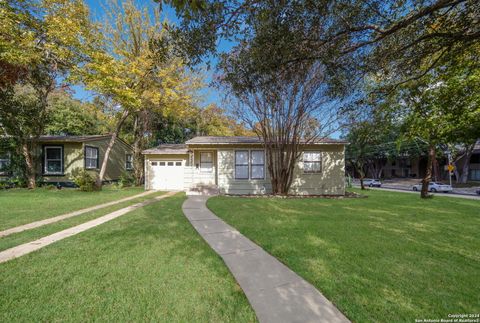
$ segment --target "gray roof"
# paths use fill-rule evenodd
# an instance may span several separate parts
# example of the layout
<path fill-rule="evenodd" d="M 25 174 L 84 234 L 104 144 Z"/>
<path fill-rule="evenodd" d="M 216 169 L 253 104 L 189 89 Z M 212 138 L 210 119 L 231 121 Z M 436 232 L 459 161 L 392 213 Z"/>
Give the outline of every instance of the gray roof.
<path fill-rule="evenodd" d="M 141 153 L 146 154 L 187 154 L 188 152 L 187 145 L 185 144 L 162 144 L 158 146 L 157 147 L 145 150 Z"/>
<path fill-rule="evenodd" d="M 187 146 L 189 144 L 262 144 L 264 140 L 257 137 L 251 136 L 199 136 L 191 139 L 186 142 Z M 310 144 L 346 144 L 347 142 L 343 140 L 328 138 L 319 138 Z"/>
<path fill-rule="evenodd" d="M 109 134 L 105 135 L 83 135 L 79 136 L 57 135 L 43 135 L 39 137 L 39 141 L 46 142 L 82 142 L 98 140 L 99 139 L 109 138 L 112 136 Z"/>

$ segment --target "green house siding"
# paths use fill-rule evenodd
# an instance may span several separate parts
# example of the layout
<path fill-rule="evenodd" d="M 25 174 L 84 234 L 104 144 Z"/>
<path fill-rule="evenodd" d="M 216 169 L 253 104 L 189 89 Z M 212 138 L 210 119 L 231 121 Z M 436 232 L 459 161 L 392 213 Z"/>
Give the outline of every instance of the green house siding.
<path fill-rule="evenodd" d="M 48 182 L 66 182 L 71 181 L 71 177 L 73 172 L 83 169 L 83 152 L 82 150 L 83 144 L 81 143 L 64 142 L 52 143 L 40 143 L 37 148 L 37 155 L 40 156 L 40 159 L 37 166 L 37 174 L 42 175 L 44 180 Z M 45 165 L 44 156 L 44 146 L 63 146 L 63 175 L 51 175 L 45 174 L 44 169 Z"/>
<path fill-rule="evenodd" d="M 103 179 L 107 181 L 119 179 L 121 174 L 126 171 L 126 154 L 133 154 L 132 149 L 121 141 L 117 140 L 110 153 L 109 162 L 108 160 L 107 170 Z M 102 140 L 92 141 L 84 143 L 84 146 L 98 147 L 99 151 L 99 168 L 94 170 L 86 170 L 96 177 L 99 173 L 100 169 L 103 162 L 110 138 Z M 82 149 L 82 157 L 84 153 L 84 149 Z M 83 164 L 83 158 L 82 161 Z"/>
<path fill-rule="evenodd" d="M 40 142 L 37 149 L 37 154 L 41 157 L 38 164 L 37 173 L 41 175 L 46 182 L 71 182 L 74 173 L 85 169 L 85 146 L 98 148 L 98 169 L 86 169 L 94 178 L 99 174 L 110 138 L 105 138 L 99 140 L 83 142 L 47 142 L 49 143 Z M 105 181 L 119 180 L 121 174 L 126 171 L 126 154 L 133 154 L 133 149 L 122 141 L 117 140 L 110 153 L 107 169 L 104 178 Z M 63 146 L 63 175 L 50 175 L 44 174 L 44 161 L 43 146 Z"/>

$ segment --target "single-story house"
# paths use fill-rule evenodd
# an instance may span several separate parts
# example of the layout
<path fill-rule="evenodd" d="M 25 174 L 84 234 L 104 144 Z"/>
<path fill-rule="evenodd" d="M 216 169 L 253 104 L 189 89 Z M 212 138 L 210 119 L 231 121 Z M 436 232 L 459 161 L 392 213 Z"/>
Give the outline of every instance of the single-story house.
<path fill-rule="evenodd" d="M 68 185 L 72 183 L 72 175 L 77 171 L 82 170 L 86 170 L 95 176 L 99 173 L 111 135 L 87 135 L 83 136 L 41 136 L 38 140 L 36 146 L 37 168 L 37 174 L 43 177 L 44 181 L 50 183 L 56 183 L 64 185 Z M 106 181 L 114 181 L 119 179 L 122 173 L 133 169 L 133 150 L 131 146 L 121 139 L 117 138 L 110 154 L 104 179 Z M 0 155 L 0 164 L 3 170 L 8 169 L 9 160 L 13 152 L 2 152 Z M 0 176 L 7 177 L 10 175 L 8 171 L 2 171 Z"/>
<path fill-rule="evenodd" d="M 175 190 L 191 192 L 202 191 L 205 187 L 214 189 L 223 194 L 271 194 L 272 188 L 267 167 L 263 141 L 256 137 L 243 137 L 239 136 L 225 137 L 201 136 L 189 140 L 184 144 L 162 144 L 155 148 L 143 151 L 145 158 L 145 189 Z M 294 179 L 291 189 L 291 194 L 306 195 L 345 195 L 345 140 L 323 139 L 307 144 L 301 145 L 302 155 L 297 164 L 294 171 Z"/>

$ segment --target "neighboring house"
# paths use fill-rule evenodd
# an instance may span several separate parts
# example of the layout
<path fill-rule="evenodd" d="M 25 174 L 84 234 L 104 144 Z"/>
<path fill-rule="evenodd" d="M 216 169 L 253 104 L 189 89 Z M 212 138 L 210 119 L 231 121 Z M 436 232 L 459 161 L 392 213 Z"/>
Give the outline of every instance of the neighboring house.
<path fill-rule="evenodd" d="M 269 194 L 272 190 L 262 140 L 256 137 L 206 137 L 194 137 L 184 144 L 164 144 L 152 149 L 145 150 L 145 189 L 197 191 L 205 187 L 217 189 L 220 193 L 231 194 Z M 301 145 L 302 155 L 295 168 L 291 194 L 308 195 L 345 195 L 345 140 L 324 139 L 305 145 Z"/>
<path fill-rule="evenodd" d="M 37 142 L 36 148 L 37 166 L 37 174 L 42 177 L 45 182 L 67 185 L 72 184 L 72 175 L 81 170 L 86 170 L 95 176 L 99 173 L 111 135 L 91 135 L 87 136 L 41 136 Z M 132 147 L 118 137 L 111 151 L 104 179 L 106 181 L 113 181 L 118 180 L 121 174 L 126 171 L 133 169 L 132 159 L 133 153 Z M 4 152 L 0 157 L 0 166 L 8 166 L 12 152 Z M 8 176 L 8 173 L 2 172 L 0 176 Z"/>
<path fill-rule="evenodd" d="M 468 180 L 473 181 L 480 181 L 480 140 L 478 140 L 475 145 L 470 158 L 469 172 L 468 176 Z M 457 162 L 457 167 L 461 170 L 463 167 L 466 160 L 465 156 Z"/>

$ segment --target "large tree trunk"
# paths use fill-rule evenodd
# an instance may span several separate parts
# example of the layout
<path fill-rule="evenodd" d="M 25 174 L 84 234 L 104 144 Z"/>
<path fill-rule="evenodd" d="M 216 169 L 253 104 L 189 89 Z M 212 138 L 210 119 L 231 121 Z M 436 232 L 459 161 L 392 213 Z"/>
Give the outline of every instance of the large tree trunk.
<path fill-rule="evenodd" d="M 123 124 L 129 114 L 128 110 L 124 110 L 121 117 L 117 123 L 115 130 L 112 134 L 111 138 L 107 147 L 100 171 L 99 176 L 97 177 L 95 185 L 97 189 L 101 189 L 103 181 L 107 168 L 110 153 L 115 143 L 116 138 L 117 138 Z"/>
<path fill-rule="evenodd" d="M 36 188 L 36 174 L 35 163 L 32 154 L 30 145 L 26 142 L 24 142 L 21 147 L 23 155 L 25 159 L 26 169 L 27 188 L 32 189 Z"/>
<path fill-rule="evenodd" d="M 133 152 L 134 150 L 133 159 L 134 173 L 135 181 L 135 185 L 139 186 L 143 183 L 144 169 L 143 164 L 144 164 L 142 152 L 143 148 L 143 129 L 140 118 L 139 114 L 136 114 L 134 122 L 134 135 Z"/>
<path fill-rule="evenodd" d="M 463 184 L 467 183 L 468 179 L 470 163 L 470 161 L 473 151 L 474 146 L 470 147 L 466 147 L 465 160 L 463 164 L 461 177 L 460 178 L 460 183 L 464 183 Z"/>
<path fill-rule="evenodd" d="M 360 185 L 362 190 L 364 190 L 366 189 L 364 183 L 365 174 L 364 169 L 365 166 L 363 162 L 358 162 L 358 161 L 354 163 L 353 164 L 354 168 L 356 169 L 360 177 Z"/>
<path fill-rule="evenodd" d="M 421 198 L 425 198 L 429 197 L 428 191 L 428 187 L 432 177 L 433 160 L 435 159 L 435 146 L 431 145 L 429 146 L 427 164 L 426 173 L 422 181 Z"/>

